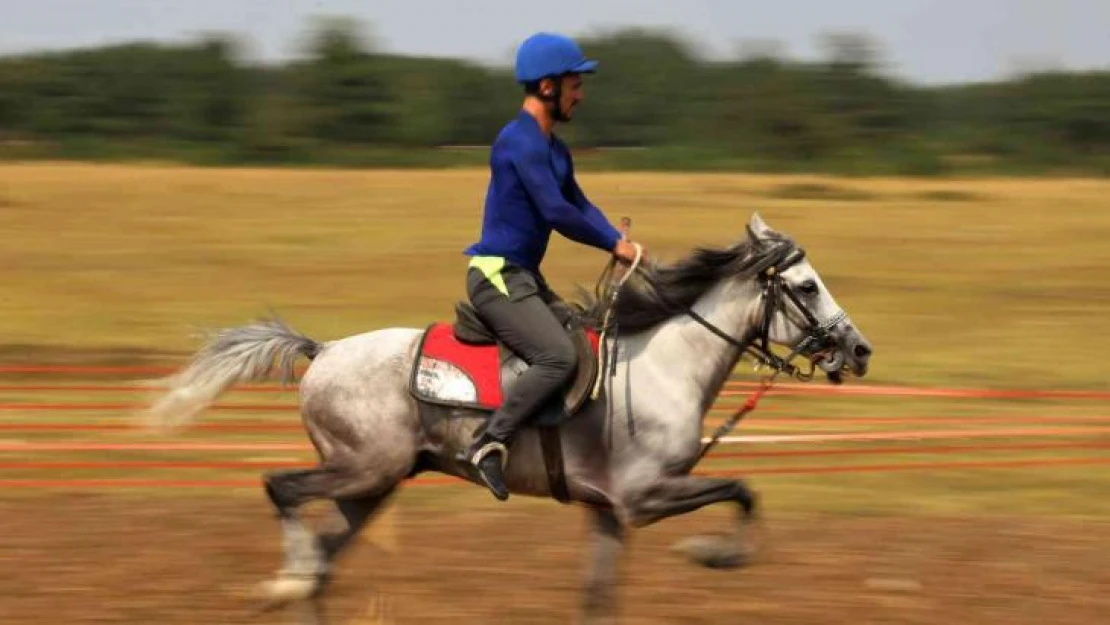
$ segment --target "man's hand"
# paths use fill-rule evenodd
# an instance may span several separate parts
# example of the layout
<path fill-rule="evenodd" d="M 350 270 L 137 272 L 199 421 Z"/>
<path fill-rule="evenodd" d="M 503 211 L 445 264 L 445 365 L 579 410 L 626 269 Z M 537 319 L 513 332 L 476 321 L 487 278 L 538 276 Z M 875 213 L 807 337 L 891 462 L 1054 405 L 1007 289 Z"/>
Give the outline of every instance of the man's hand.
<path fill-rule="evenodd" d="M 617 259 L 629 264 L 635 261 L 637 253 L 635 245 L 629 239 L 621 239 L 613 249 L 612 253 Z M 646 257 L 646 251 L 642 251 L 641 263 Z"/>

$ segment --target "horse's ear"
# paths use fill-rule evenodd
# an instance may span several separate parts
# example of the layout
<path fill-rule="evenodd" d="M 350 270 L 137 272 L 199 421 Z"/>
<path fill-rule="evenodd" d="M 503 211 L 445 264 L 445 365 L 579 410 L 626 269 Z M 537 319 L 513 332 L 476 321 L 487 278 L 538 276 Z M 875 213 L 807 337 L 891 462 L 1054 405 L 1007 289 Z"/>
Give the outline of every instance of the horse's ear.
<path fill-rule="evenodd" d="M 750 237 L 754 243 L 762 239 L 766 238 L 767 235 L 773 231 L 763 220 L 757 212 L 752 214 L 746 228 Z"/>

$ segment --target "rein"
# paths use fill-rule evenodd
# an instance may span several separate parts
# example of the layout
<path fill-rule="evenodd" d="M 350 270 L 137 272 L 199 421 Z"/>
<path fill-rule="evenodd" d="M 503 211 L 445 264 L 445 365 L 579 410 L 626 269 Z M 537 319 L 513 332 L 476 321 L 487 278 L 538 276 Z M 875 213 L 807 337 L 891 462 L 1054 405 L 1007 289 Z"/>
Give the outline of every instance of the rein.
<path fill-rule="evenodd" d="M 607 365 L 610 357 L 606 348 L 611 316 L 616 306 L 618 296 L 623 286 L 639 267 L 644 253 L 641 244 L 633 243 L 636 250 L 636 255 L 630 266 L 615 284 L 611 284 L 611 277 L 617 263 L 616 257 L 612 258 L 603 272 L 595 288 L 595 293 L 599 301 L 603 301 L 600 293 L 601 285 L 606 284 L 610 285 L 609 295 L 601 325 L 598 347 L 598 374 L 595 379 L 595 383 L 590 395 L 590 399 L 596 399 L 599 395 Z M 621 230 L 623 235 L 627 237 L 631 224 L 631 218 L 625 217 L 621 219 L 622 225 Z M 616 344 L 614 340 L 611 350 L 615 356 Z"/>

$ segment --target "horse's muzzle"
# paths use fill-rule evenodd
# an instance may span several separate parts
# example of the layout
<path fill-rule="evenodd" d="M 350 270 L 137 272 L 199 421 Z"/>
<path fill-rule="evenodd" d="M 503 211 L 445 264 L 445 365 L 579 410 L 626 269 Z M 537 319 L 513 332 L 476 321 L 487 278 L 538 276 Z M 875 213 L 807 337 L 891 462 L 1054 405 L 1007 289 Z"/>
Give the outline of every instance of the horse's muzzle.
<path fill-rule="evenodd" d="M 840 352 L 845 355 L 845 365 L 850 372 L 857 377 L 865 377 L 868 371 L 870 360 L 873 350 L 869 342 L 853 330 L 849 332 L 848 340 L 845 342 L 845 346 Z"/>
<path fill-rule="evenodd" d="M 816 366 L 825 372 L 830 382 L 840 384 L 843 380 L 843 374 L 847 372 L 856 377 L 865 377 L 868 371 L 870 358 L 873 350 L 869 342 L 858 333 L 851 325 L 846 325 L 834 348 L 824 352 L 820 358 L 816 359 Z"/>

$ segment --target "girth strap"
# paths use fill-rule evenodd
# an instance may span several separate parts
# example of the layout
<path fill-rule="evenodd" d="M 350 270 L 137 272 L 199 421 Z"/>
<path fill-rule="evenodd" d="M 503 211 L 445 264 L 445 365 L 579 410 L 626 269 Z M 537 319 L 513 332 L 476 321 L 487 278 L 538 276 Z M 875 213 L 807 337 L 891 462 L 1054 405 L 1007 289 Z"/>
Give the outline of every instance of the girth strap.
<path fill-rule="evenodd" d="M 561 441 L 561 437 L 558 425 L 544 425 L 538 427 L 539 436 L 547 474 L 548 481 L 552 496 L 561 503 L 567 504 L 570 500 L 566 478 Z"/>

